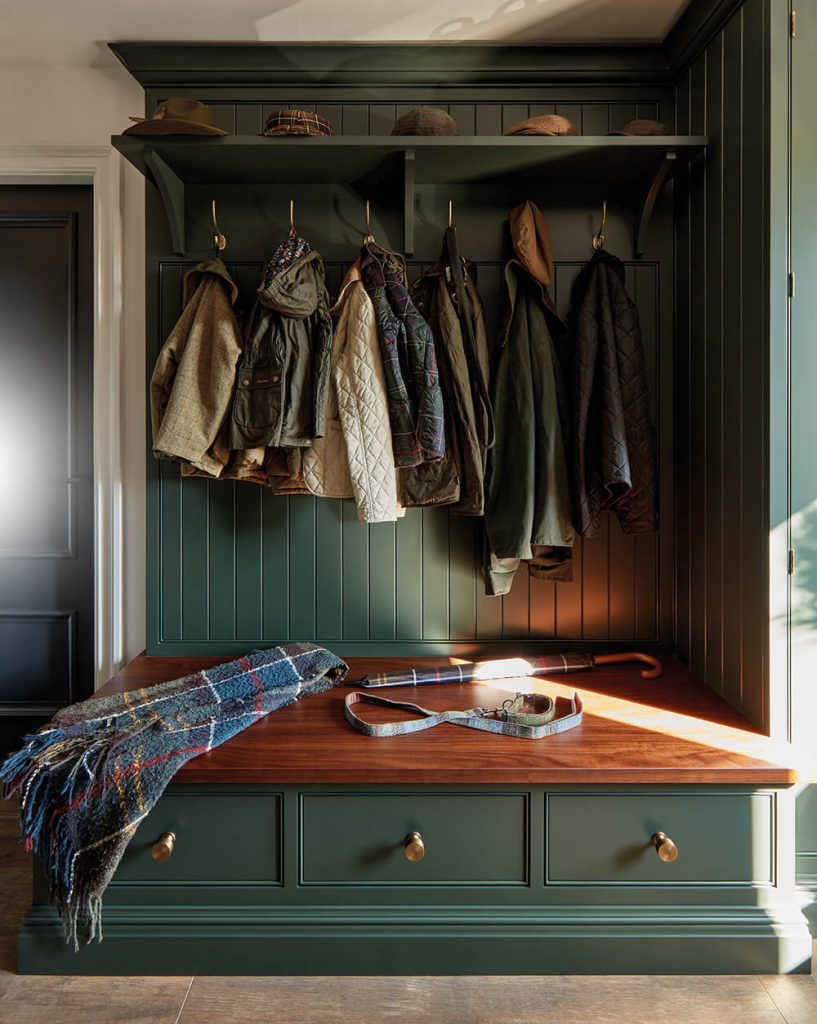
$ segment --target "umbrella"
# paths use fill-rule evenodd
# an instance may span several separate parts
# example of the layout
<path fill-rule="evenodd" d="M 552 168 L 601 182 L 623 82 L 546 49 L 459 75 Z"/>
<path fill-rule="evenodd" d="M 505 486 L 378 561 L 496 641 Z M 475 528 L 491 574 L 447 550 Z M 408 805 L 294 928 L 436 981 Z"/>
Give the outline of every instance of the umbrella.
<path fill-rule="evenodd" d="M 597 655 L 583 654 L 549 655 L 478 662 L 462 662 L 454 664 L 373 674 L 363 677 L 359 684 L 366 688 L 429 685 L 441 683 L 461 683 L 530 676 L 543 676 L 579 672 L 605 665 L 632 662 L 636 662 L 649 666 L 640 672 L 643 679 L 657 679 L 663 674 L 663 667 L 656 657 L 640 652 Z"/>

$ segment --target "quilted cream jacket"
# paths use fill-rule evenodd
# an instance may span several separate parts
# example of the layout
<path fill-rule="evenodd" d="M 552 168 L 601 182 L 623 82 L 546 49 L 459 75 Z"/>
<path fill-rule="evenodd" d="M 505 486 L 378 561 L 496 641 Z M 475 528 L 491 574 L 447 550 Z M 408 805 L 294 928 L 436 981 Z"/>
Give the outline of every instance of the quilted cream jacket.
<path fill-rule="evenodd" d="M 355 497 L 359 520 L 365 523 L 396 521 L 398 514 L 396 479 L 386 388 L 373 305 L 362 283 L 357 262 L 347 274 L 332 312 L 337 318 L 333 341 L 332 374 L 326 409 L 325 437 L 314 439 L 311 447 L 303 450 L 303 474 L 307 488 L 317 496 L 338 498 Z"/>

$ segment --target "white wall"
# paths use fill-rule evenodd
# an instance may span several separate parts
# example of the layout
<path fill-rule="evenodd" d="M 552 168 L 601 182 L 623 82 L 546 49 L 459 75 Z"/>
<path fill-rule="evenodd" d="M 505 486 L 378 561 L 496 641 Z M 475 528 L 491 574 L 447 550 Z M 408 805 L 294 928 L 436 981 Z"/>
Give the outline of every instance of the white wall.
<path fill-rule="evenodd" d="M 121 206 L 124 255 L 123 278 L 123 343 L 121 411 L 123 502 L 124 516 L 123 531 L 125 615 L 123 645 L 125 661 L 145 648 L 145 407 L 144 179 L 119 156 L 114 155 L 121 171 Z M 52 66 L 34 67 L 0 67 L 0 144 L 28 144 L 105 145 L 129 123 L 128 114 L 142 114 L 144 105 L 143 90 L 122 67 Z"/>

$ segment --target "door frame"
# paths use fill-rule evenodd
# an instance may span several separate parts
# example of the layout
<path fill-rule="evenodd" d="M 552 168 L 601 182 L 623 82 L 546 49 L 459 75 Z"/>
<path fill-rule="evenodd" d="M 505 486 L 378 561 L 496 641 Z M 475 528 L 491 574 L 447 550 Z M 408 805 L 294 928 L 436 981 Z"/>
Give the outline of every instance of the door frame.
<path fill-rule="evenodd" d="M 94 580 L 94 690 L 99 687 L 121 667 L 123 656 L 123 565 L 122 520 L 123 480 L 119 403 L 122 353 L 122 233 L 120 199 L 120 168 L 109 146 L 0 145 L 0 185 L 91 185 L 93 192 L 94 307 L 93 312 L 93 396 Z"/>

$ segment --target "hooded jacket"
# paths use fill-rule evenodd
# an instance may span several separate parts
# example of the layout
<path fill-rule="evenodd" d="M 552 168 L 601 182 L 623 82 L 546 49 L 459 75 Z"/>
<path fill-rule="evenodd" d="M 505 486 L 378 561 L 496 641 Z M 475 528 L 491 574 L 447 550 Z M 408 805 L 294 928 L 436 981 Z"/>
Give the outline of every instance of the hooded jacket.
<path fill-rule="evenodd" d="M 373 303 L 387 389 L 394 456 L 396 467 L 410 467 L 442 459 L 446 452 L 443 402 L 438 373 L 434 339 L 428 325 L 416 308 L 406 286 L 405 267 L 402 257 L 369 242 L 361 249 L 360 266 L 363 284 Z"/>
<path fill-rule="evenodd" d="M 484 470 L 486 454 L 494 439 L 493 416 L 488 392 L 489 358 L 483 305 L 476 286 L 476 268 L 462 259 L 457 246 L 455 228 L 446 231 L 442 256 L 412 287 L 412 296 L 418 309 L 427 320 L 434 336 L 444 399 L 447 451 L 444 460 L 406 471 L 401 476 L 401 491 L 404 505 L 450 504 L 451 512 L 480 517 L 484 512 Z"/>
<path fill-rule="evenodd" d="M 554 339 L 566 330 L 555 311 L 546 287 L 552 280 L 552 258 L 547 228 L 539 209 L 527 201 L 513 211 L 509 222 L 515 257 L 505 267 L 505 319 L 491 381 L 497 442 L 489 453 L 486 480 L 486 593 L 493 595 L 508 594 L 520 560 L 528 560 L 530 574 L 549 579 L 570 580 L 574 534 L 563 428 L 567 411 L 562 369 Z"/>
<path fill-rule="evenodd" d="M 153 452 L 157 458 L 179 461 L 217 478 L 228 461 L 229 449 L 221 429 L 230 409 L 234 390 L 236 365 L 242 354 L 241 332 L 234 308 L 239 291 L 222 261 L 216 258 L 203 262 L 185 275 L 183 291 L 184 310 L 161 349 L 151 378 L 150 391 Z"/>
<path fill-rule="evenodd" d="M 247 326 L 244 356 L 238 369 L 236 390 L 229 433 L 230 449 L 249 449 L 259 447 L 306 447 L 324 432 L 326 398 L 330 375 L 332 332 L 323 263 L 318 252 L 311 250 L 277 273 L 267 266 Z"/>
<path fill-rule="evenodd" d="M 394 459 L 392 448 L 386 387 L 373 306 L 362 284 L 358 262 L 347 273 L 332 313 L 336 316 L 332 357 L 332 377 L 327 404 L 325 437 L 314 440 L 312 447 L 303 451 L 303 476 L 309 490 L 319 496 L 340 498 L 355 497 L 359 521 L 368 523 L 396 521 L 398 513 Z"/>
<path fill-rule="evenodd" d="M 574 284 L 572 328 L 574 355 L 572 433 L 575 513 L 578 532 L 588 537 L 597 534 L 601 514 L 607 510 L 616 512 L 623 533 L 654 532 L 657 528 L 656 493 L 656 460 L 650 415 L 645 362 L 637 309 L 624 288 L 625 269 L 620 260 L 604 250 L 597 251 Z"/>

